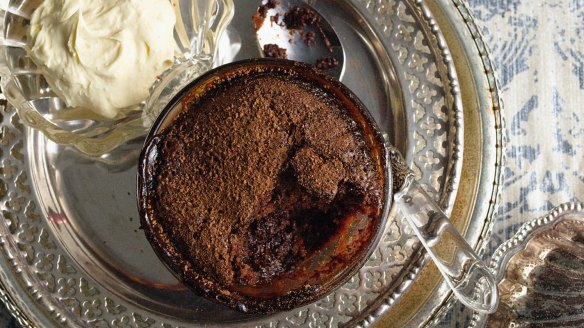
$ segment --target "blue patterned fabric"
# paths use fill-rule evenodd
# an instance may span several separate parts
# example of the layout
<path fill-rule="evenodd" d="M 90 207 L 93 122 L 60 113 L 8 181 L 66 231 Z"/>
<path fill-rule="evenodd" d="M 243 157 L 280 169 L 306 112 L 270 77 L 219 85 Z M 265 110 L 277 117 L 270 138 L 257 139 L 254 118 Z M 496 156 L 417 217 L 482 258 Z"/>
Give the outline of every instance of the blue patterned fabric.
<path fill-rule="evenodd" d="M 20 326 L 15 319 L 8 311 L 0 301 L 0 327 L 11 328 L 19 328 Z"/>
<path fill-rule="evenodd" d="M 493 237 L 486 258 L 504 241 L 512 237 L 523 223 L 543 215 L 553 207 L 568 201 L 584 201 L 584 0 L 467 0 L 490 48 L 495 62 L 505 108 L 504 115 L 508 140 L 504 173 L 504 186 Z M 472 313 L 458 304 L 439 327 L 468 327 Z"/>
<path fill-rule="evenodd" d="M 523 222 L 542 215 L 553 207 L 567 201 L 584 199 L 584 95 L 584 0 L 470 0 L 469 3 L 475 14 L 491 49 L 497 67 L 505 109 L 504 114 L 507 124 L 506 130 L 509 140 L 506 151 L 507 160 L 504 172 L 504 185 L 492 247 L 496 247 L 504 240 L 512 236 Z"/>

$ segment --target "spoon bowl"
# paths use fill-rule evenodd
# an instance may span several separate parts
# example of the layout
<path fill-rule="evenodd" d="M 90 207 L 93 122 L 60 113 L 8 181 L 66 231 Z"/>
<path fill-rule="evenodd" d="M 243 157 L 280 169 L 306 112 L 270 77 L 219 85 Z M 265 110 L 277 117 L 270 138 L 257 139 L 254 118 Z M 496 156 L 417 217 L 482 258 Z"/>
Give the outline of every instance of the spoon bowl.
<path fill-rule="evenodd" d="M 278 4 L 273 4 L 269 1 L 258 9 L 258 13 L 254 17 L 257 39 L 260 53 L 265 57 L 273 57 L 265 51 L 266 46 L 274 45 L 286 51 L 286 59 L 302 62 L 316 66 L 322 70 L 328 75 L 340 80 L 343 76 L 345 63 L 345 55 L 341 41 L 335 32 L 333 26 L 309 2 L 300 0 L 281 0 Z"/>

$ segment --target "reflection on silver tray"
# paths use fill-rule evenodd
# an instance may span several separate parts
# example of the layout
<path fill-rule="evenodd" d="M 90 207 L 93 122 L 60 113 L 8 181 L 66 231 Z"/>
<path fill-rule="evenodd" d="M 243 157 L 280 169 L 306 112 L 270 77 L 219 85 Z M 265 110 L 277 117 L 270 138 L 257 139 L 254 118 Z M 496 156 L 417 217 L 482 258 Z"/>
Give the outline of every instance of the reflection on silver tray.
<path fill-rule="evenodd" d="M 473 327 L 508 327 L 551 326 L 580 327 L 584 325 L 584 203 L 566 203 L 556 208 L 545 216 L 524 224 L 515 236 L 500 246 L 493 255 L 490 267 L 497 275 L 500 297 L 499 308 L 495 314 L 487 316 L 476 315 Z"/>
<path fill-rule="evenodd" d="M 407 227 L 394 218 L 390 219 L 385 238 L 364 268 L 341 289 L 316 303 L 297 310 L 268 317 L 243 316 L 195 296 L 178 283 L 159 262 L 139 229 L 135 201 L 135 159 L 140 146 L 139 141 L 98 160 L 86 158 L 69 148 L 54 145 L 38 132 L 22 127 L 11 106 L 3 107 L 0 141 L 1 146 L 0 205 L 4 219 L 0 225 L 3 255 L 0 277 L 13 311 L 23 323 L 45 327 L 69 325 L 101 327 L 164 327 L 212 325 L 287 327 L 299 326 L 330 327 L 345 323 L 376 322 L 408 290 L 422 264 L 423 253 Z M 349 56 L 345 82 L 373 112 L 380 126 L 389 133 L 429 192 L 435 195 L 445 209 L 450 212 L 454 203 L 462 164 L 462 113 L 453 64 L 436 25 L 425 5 L 419 0 L 340 1 L 323 0 L 310 3 L 335 25 L 342 37 Z M 235 18 L 228 30 L 228 42 L 238 43 L 242 50 L 233 56 L 235 60 L 257 54 L 254 41 L 245 38 L 251 33 L 250 17 L 255 7 L 254 1 L 238 2 Z M 491 179 L 487 192 L 493 192 Z M 483 163 L 494 167 L 496 162 Z"/>

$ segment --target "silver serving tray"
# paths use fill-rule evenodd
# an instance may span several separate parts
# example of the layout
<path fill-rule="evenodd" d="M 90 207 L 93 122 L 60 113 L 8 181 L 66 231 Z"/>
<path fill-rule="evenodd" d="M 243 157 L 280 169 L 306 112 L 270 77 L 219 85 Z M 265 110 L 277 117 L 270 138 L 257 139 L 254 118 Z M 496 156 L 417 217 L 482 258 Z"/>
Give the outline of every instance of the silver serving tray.
<path fill-rule="evenodd" d="M 200 326 L 269 327 L 335 327 L 340 325 L 421 326 L 434 322 L 446 308 L 451 296 L 434 267 L 428 265 L 421 247 L 404 223 L 394 217 L 390 218 L 385 237 L 367 264 L 341 289 L 314 304 L 292 311 L 267 317 L 245 316 L 197 297 L 177 282 L 158 260 L 139 228 L 135 198 L 135 163 L 141 144 L 140 139 L 102 158 L 87 158 L 70 148 L 54 144 L 38 132 L 21 125 L 12 107 L 3 102 L 0 130 L 0 209 L 4 219 L 0 223 L 0 296 L 22 325 L 46 327 L 80 326 L 85 327 L 196 327 Z M 455 213 L 454 222 L 471 244 L 481 249 L 490 232 L 502 161 L 500 107 L 491 65 L 479 35 L 461 3 L 431 2 L 426 4 L 419 0 L 338 1 L 320 0 L 311 2 L 338 30 L 348 55 L 344 82 L 358 95 L 373 113 L 380 126 L 387 131 L 429 192 L 433 194 L 447 212 Z M 224 52 L 232 51 L 230 60 L 249 57 L 257 51 L 253 42 L 250 18 L 256 3 L 237 1 L 235 18 L 228 30 Z"/>

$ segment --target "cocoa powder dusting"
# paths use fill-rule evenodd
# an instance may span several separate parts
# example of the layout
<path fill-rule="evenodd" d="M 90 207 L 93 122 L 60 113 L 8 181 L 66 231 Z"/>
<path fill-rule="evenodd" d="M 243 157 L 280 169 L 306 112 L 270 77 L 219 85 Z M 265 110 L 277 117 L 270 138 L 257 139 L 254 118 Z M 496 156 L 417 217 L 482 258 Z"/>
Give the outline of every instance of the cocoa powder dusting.
<path fill-rule="evenodd" d="M 269 283 L 274 277 L 293 268 L 295 264 L 318 251 L 325 242 L 334 236 L 344 218 L 364 209 L 373 209 L 380 213 L 382 205 L 383 180 L 372 161 L 360 128 L 336 100 L 305 82 L 271 73 L 264 73 L 234 78 L 215 87 L 202 98 L 191 104 L 159 138 L 152 207 L 157 209 L 156 217 L 176 247 L 188 256 L 192 264 L 221 284 L 255 286 Z"/>

